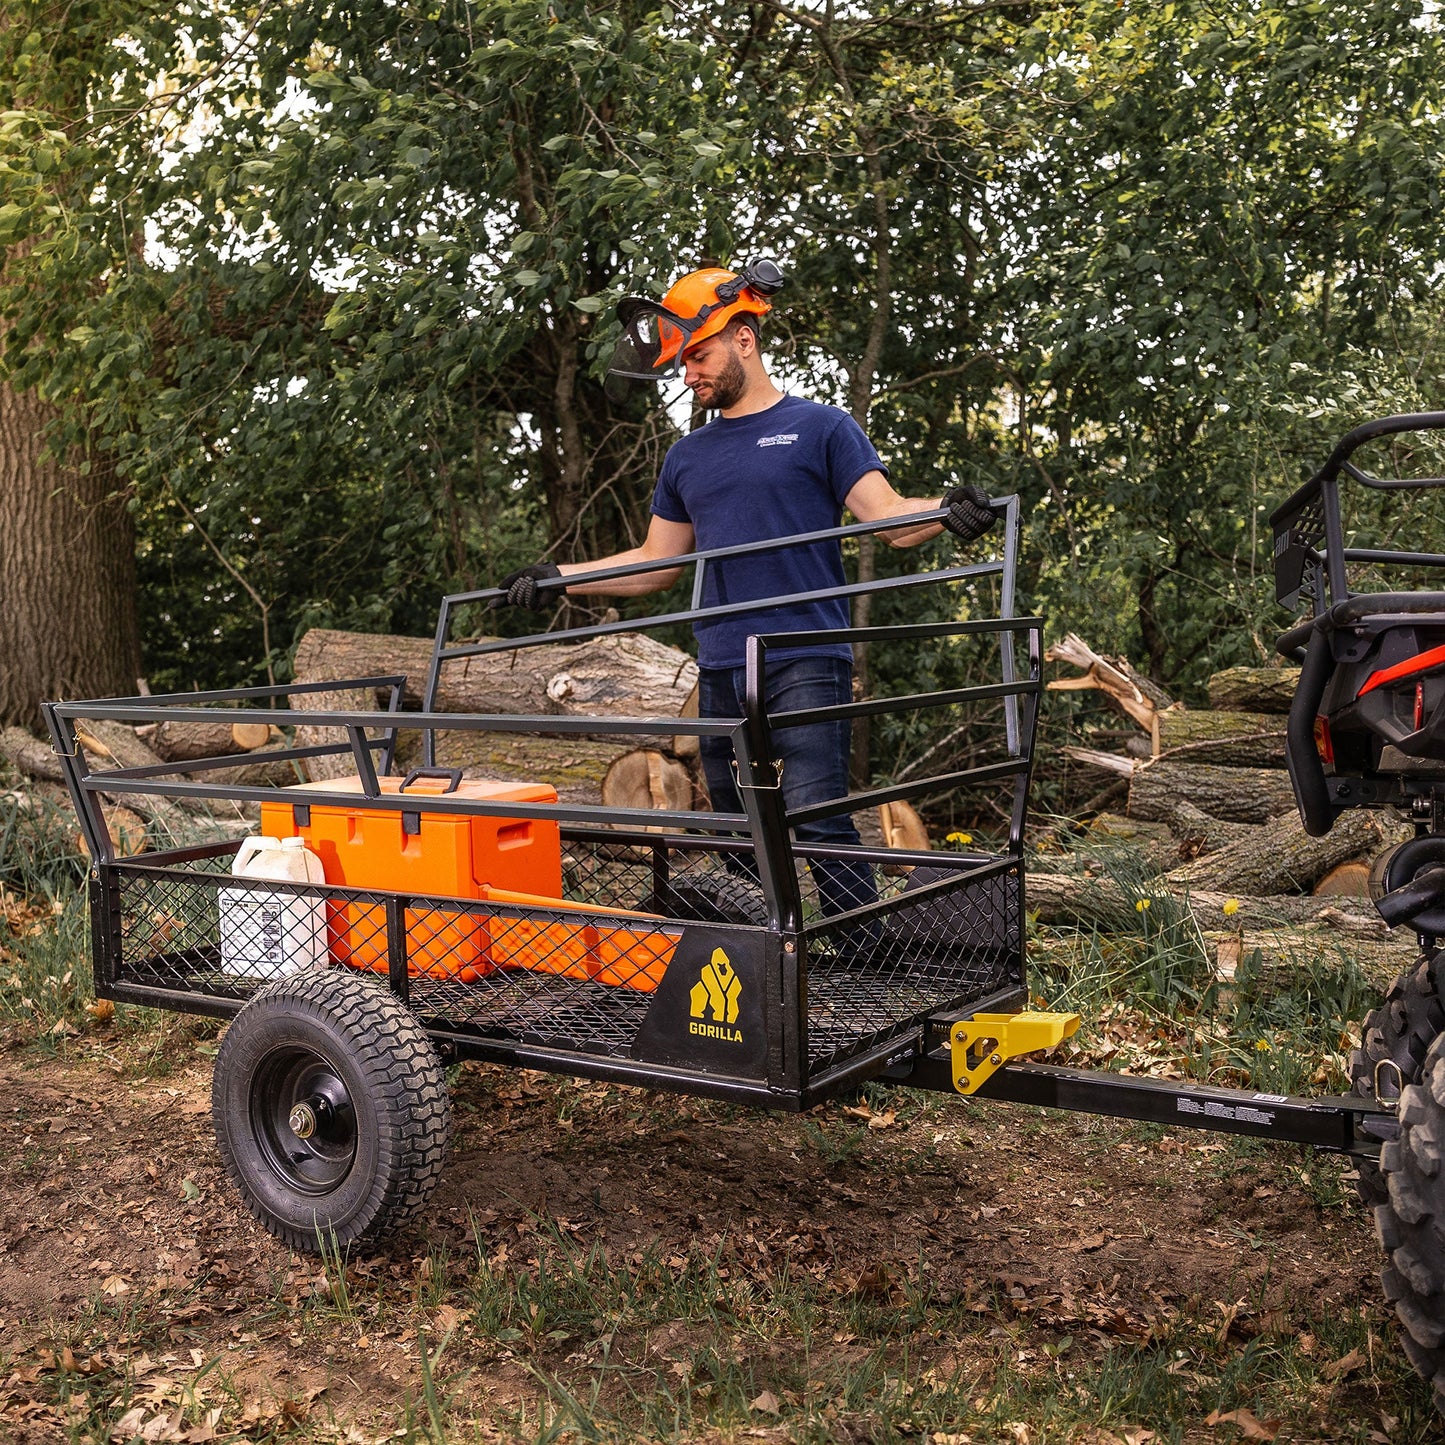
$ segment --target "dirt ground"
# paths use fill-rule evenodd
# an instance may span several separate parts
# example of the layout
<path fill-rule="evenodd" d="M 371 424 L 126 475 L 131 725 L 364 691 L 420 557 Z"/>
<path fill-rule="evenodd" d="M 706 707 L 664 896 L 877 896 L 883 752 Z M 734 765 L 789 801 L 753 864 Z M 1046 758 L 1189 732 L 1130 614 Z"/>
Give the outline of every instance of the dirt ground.
<path fill-rule="evenodd" d="M 607 1438 L 666 1433 L 655 1422 L 618 1426 L 633 1407 L 637 1390 L 666 1387 L 690 1402 L 669 1439 L 1380 1440 L 1435 1438 L 1427 1393 L 1406 1371 L 1379 1298 L 1377 1247 L 1337 1162 L 1205 1135 L 879 1090 L 800 1119 L 470 1064 L 455 1070 L 456 1145 L 426 1229 L 344 1269 L 294 1254 L 257 1225 L 223 1176 L 208 1118 L 213 1027 L 172 1023 L 160 1068 L 104 1026 L 50 1059 L 31 1045 L 0 1054 L 0 1428 L 6 1441 L 570 1438 L 556 1421 L 560 1390 L 591 1392 L 590 1417 L 614 1422 Z M 668 1273 L 727 1300 L 684 1297 L 671 1323 L 662 1308 L 598 1300 L 591 1322 L 541 1312 L 541 1283 L 569 1247 L 640 1288 L 669 1288 Z M 608 1369 L 627 1369 L 633 1406 L 616 1394 Z M 739 1381 L 745 1403 L 728 1407 L 720 1379 Z M 694 1389 L 709 1359 L 713 1394 Z"/>

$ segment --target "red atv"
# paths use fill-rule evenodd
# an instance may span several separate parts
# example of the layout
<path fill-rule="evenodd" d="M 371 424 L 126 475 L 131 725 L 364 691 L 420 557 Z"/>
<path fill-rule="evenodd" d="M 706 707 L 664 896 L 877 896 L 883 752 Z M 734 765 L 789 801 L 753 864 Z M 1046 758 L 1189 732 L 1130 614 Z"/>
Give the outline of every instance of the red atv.
<path fill-rule="evenodd" d="M 1365 1022 L 1362 1045 L 1350 1058 L 1354 1092 L 1394 1107 L 1396 1119 L 1370 1121 L 1383 1138 L 1378 1167 L 1360 1164 L 1360 1195 L 1374 1207 L 1380 1239 L 1389 1257 L 1382 1279 L 1405 1332 L 1407 1351 L 1445 1409 L 1445 1092 L 1445 860 L 1445 590 L 1382 590 L 1415 582 L 1439 587 L 1445 555 L 1384 544 L 1431 534 L 1445 509 L 1445 475 L 1380 476 L 1351 460 L 1368 443 L 1395 436 L 1401 456 L 1440 455 L 1431 433 L 1445 432 L 1445 411 L 1383 418 L 1357 427 L 1341 440 L 1321 470 L 1272 514 L 1277 600 L 1290 607 L 1306 599 L 1311 613 L 1279 638 L 1279 651 L 1303 666 L 1288 720 L 1287 761 L 1305 830 L 1319 837 L 1350 807 L 1394 807 L 1412 819 L 1416 836 L 1382 854 L 1370 872 L 1374 904 L 1387 924 L 1414 928 L 1420 953 Z M 1341 506 L 1341 479 L 1348 479 L 1353 527 L 1346 529 Z"/>

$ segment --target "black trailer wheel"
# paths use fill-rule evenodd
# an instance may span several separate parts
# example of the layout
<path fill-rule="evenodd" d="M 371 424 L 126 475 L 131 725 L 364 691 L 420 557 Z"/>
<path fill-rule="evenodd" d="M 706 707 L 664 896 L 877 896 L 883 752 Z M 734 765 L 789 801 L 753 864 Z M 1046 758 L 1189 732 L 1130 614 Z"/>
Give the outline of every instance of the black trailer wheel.
<path fill-rule="evenodd" d="M 451 1128 L 449 1098 L 443 1069 L 432 1044 L 410 1011 L 378 982 L 343 969 L 314 969 L 286 978 L 258 992 L 230 1024 L 216 1058 L 212 1092 L 213 1121 L 221 1154 L 247 1205 L 270 1231 L 295 1249 L 315 1252 L 325 1243 L 375 1242 L 414 1219 L 424 1208 L 440 1176 Z"/>
<path fill-rule="evenodd" d="M 1445 1170 L 1445 1038 L 1444 1034 L 1432 1044 L 1425 1061 L 1420 1082 L 1406 1087 L 1401 1095 L 1399 1139 L 1385 1143 L 1380 1160 L 1388 1197 L 1375 1211 L 1378 1234 L 1389 1259 L 1381 1272 L 1384 1290 L 1402 1328 L 1405 1350 L 1418 1373 L 1433 1386 L 1436 1407 L 1445 1412 Z"/>
<path fill-rule="evenodd" d="M 1378 1085 L 1381 1099 L 1397 1099 L 1403 1087 L 1419 1082 L 1424 1061 L 1431 1044 L 1445 1029 L 1445 1002 L 1440 987 L 1445 960 L 1427 953 L 1393 982 L 1381 1006 L 1367 1014 L 1362 1030 L 1362 1046 L 1350 1054 L 1349 1069 L 1354 1095 L 1373 1099 Z M 1388 1194 L 1379 1166 L 1370 1160 L 1359 1162 L 1357 1192 L 1366 1206 L 1374 1207 L 1384 1203 Z"/>

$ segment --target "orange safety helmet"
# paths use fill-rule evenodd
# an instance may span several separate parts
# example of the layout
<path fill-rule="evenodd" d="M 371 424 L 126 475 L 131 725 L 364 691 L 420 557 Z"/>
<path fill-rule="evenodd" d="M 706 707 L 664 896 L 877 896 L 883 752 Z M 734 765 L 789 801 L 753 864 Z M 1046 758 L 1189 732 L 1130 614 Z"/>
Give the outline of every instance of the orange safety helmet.
<path fill-rule="evenodd" d="M 691 345 L 720 333 L 735 316 L 749 314 L 761 317 L 773 309 L 767 298 L 782 288 L 786 279 L 778 266 L 768 259 L 750 262 L 739 273 L 714 266 L 688 273 L 673 283 L 660 303 L 649 298 L 630 296 L 618 303 L 618 314 L 624 329 L 609 367 L 609 376 L 634 380 L 663 380 L 682 374 L 684 353 Z"/>

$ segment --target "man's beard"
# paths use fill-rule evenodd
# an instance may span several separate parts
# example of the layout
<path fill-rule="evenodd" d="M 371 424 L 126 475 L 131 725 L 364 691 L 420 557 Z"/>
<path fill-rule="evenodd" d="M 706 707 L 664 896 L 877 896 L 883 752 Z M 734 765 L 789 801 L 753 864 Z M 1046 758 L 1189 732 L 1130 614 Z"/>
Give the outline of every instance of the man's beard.
<path fill-rule="evenodd" d="M 707 398 L 699 397 L 699 401 L 709 409 L 725 410 L 737 403 L 747 390 L 747 375 L 735 351 L 730 353 L 729 360 L 717 377 L 711 384 Z"/>

